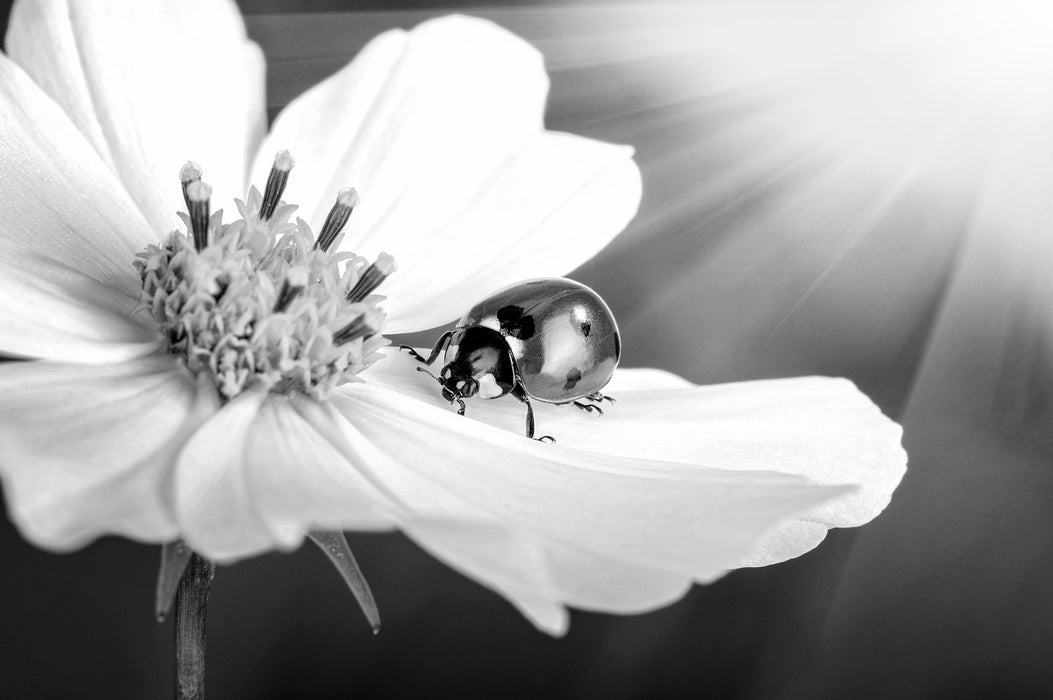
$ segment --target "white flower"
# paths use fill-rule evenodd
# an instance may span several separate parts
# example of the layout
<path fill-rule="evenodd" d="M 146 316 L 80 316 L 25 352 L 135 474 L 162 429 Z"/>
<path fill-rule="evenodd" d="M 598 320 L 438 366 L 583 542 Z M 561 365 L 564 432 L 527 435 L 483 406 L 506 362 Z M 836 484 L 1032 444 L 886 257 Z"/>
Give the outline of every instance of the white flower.
<path fill-rule="evenodd" d="M 566 274 L 621 231 L 638 207 L 641 183 L 629 149 L 545 131 L 541 120 L 548 83 L 537 51 L 490 23 L 456 16 L 385 34 L 371 42 L 349 66 L 289 104 L 265 137 L 263 56 L 246 36 L 234 3 L 206 0 L 121 2 L 52 0 L 16 4 L 0 69 L 0 351 L 37 361 L 0 363 L 0 471 L 10 514 L 28 540 L 48 549 L 69 550 L 109 532 L 152 543 L 183 537 L 197 552 L 222 562 L 299 544 L 308 529 L 400 529 L 429 551 L 501 593 L 544 630 L 560 634 L 568 624 L 565 605 L 619 612 L 643 611 L 678 599 L 693 582 L 713 580 L 731 567 L 779 562 L 815 547 L 829 528 L 865 524 L 885 507 L 906 466 L 897 428 L 846 380 L 809 378 L 699 387 L 657 370 L 619 370 L 607 390 L 620 400 L 602 419 L 564 407 L 538 406 L 539 430 L 559 437 L 554 446 L 522 437 L 522 406 L 514 400 L 472 401 L 467 419 L 451 412 L 432 382 L 394 351 L 325 396 L 310 396 L 279 383 L 219 394 L 215 375 L 167 351 L 154 316 L 136 310 L 142 290 L 135 254 L 166 239 L 184 205 L 176 175 L 188 157 L 201 164 L 219 202 L 244 194 L 250 182 L 263 183 L 275 152 L 288 148 L 298 159 L 285 196 L 317 231 L 339 189 L 353 184 L 363 195 L 339 248 L 372 259 L 389 250 L 400 267 L 382 286 L 388 333 L 421 330 L 451 321 L 489 291 L 526 277 Z"/>

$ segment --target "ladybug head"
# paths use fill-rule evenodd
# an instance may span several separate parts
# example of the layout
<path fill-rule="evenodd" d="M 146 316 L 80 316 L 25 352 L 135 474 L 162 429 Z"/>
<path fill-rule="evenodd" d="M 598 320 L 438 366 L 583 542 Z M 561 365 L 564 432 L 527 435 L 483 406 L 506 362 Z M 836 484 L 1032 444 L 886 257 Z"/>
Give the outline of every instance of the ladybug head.
<path fill-rule="evenodd" d="M 455 362 L 451 362 L 443 367 L 438 379 L 442 389 L 442 395 L 448 401 L 452 402 L 457 399 L 470 398 L 476 395 L 479 389 L 479 382 Z"/>

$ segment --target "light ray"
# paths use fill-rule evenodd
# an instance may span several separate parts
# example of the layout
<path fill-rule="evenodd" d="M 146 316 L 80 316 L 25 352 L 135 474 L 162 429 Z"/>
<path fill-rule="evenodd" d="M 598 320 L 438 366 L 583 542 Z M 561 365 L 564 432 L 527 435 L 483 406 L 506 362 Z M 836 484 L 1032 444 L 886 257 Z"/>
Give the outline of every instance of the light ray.
<path fill-rule="evenodd" d="M 1024 145 L 1041 139 L 1042 122 L 1022 117 L 1049 99 L 1051 79 L 1050 8 L 1037 0 L 935 0 L 871 2 L 753 0 L 469 8 L 525 37 L 543 51 L 553 82 L 547 121 L 551 127 L 635 145 L 646 185 L 642 211 L 627 232 L 577 276 L 600 288 L 626 326 L 628 362 L 664 365 L 696 379 L 716 380 L 807 371 L 873 371 L 876 377 L 916 365 L 917 358 L 904 357 L 937 302 L 965 242 L 966 223 L 994 171 L 1017 171 L 1022 181 L 1042 179 L 1020 169 L 1049 166 L 1019 159 Z M 427 10 L 250 17 L 250 31 L 264 46 L 273 70 L 269 94 L 274 108 L 351 57 L 368 37 L 393 26 L 407 27 L 439 13 Z M 1019 197 L 1001 216 L 1019 221 L 1036 218 L 1034 197 Z M 1044 262 L 1021 257 L 1014 275 L 1041 276 Z"/>

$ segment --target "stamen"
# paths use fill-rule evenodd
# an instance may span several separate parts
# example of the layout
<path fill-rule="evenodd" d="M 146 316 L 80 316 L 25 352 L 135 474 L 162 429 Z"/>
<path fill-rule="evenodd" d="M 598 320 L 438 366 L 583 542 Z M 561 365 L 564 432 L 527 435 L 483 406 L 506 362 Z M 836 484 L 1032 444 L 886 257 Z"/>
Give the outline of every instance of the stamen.
<path fill-rule="evenodd" d="M 315 247 L 327 252 L 341 232 L 349 219 L 354 207 L 359 203 L 359 195 L 354 188 L 339 190 L 336 202 L 327 217 L 318 236 Z"/>
<path fill-rule="evenodd" d="M 193 237 L 196 251 L 201 251 L 208 246 L 208 234 L 209 226 L 211 187 L 200 180 L 196 180 L 189 183 L 186 187 L 186 196 Z"/>
<path fill-rule="evenodd" d="M 273 310 L 274 313 L 279 313 L 285 311 L 291 302 L 306 288 L 308 280 L 308 270 L 303 267 L 297 267 L 289 270 L 287 275 L 283 282 L 275 303 Z"/>
<path fill-rule="evenodd" d="M 389 256 L 383 255 L 372 265 L 349 252 L 333 254 L 321 247 L 335 248 L 358 197 L 353 189 L 341 191 L 318 243 L 304 220 L 287 221 L 294 207 L 281 204 L 284 184 L 294 164 L 287 151 L 277 153 L 264 197 L 253 187 L 248 203 L 237 201 L 241 218 L 224 225 L 222 210 L 211 211 L 212 188 L 201 179 L 202 169 L 190 161 L 179 171 L 188 215 L 180 214 L 188 230 L 173 230 L 164 240 L 138 253 L 134 262 L 142 284 L 142 308 L 155 319 L 171 353 L 181 359 L 189 371 L 213 385 L 224 402 L 251 388 L 262 388 L 274 394 L 302 393 L 321 400 L 381 357 L 376 351 L 388 343 L 381 335 L 385 316 L 367 296 L 396 267 Z"/>
<path fill-rule="evenodd" d="M 357 339 L 373 335 L 377 332 L 379 325 L 376 313 L 364 312 L 355 319 L 333 334 L 333 341 L 335 345 L 342 345 Z"/>
<path fill-rule="evenodd" d="M 188 187 L 192 182 L 200 181 L 203 171 L 199 165 L 191 161 L 187 161 L 182 167 L 179 174 L 181 182 L 184 199 L 189 213 L 190 209 L 190 200 L 188 194 Z"/>
<path fill-rule="evenodd" d="M 396 265 L 393 257 L 386 253 L 381 253 L 375 262 L 370 265 L 362 274 L 352 289 L 348 292 L 347 299 L 351 302 L 361 302 L 378 287 L 391 274 L 396 270 Z"/>
<path fill-rule="evenodd" d="M 259 215 L 260 220 L 269 220 L 272 216 L 286 187 L 290 171 L 296 163 L 288 150 L 281 150 L 276 154 L 273 165 L 268 177 Z"/>

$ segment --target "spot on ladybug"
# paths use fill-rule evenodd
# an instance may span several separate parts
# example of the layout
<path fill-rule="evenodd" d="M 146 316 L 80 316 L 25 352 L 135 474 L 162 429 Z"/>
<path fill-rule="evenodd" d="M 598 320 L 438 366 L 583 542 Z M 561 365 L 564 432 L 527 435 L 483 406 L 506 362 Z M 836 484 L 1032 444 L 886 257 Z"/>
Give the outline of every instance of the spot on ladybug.
<path fill-rule="evenodd" d="M 582 378 L 582 374 L 578 368 L 572 368 L 567 373 L 564 385 L 564 390 L 569 392 L 573 390 L 578 383 Z"/>
<path fill-rule="evenodd" d="M 521 306 L 509 305 L 498 310 L 497 316 L 502 334 L 524 340 L 531 338 L 535 333 L 535 325 L 533 316 L 525 315 Z"/>

